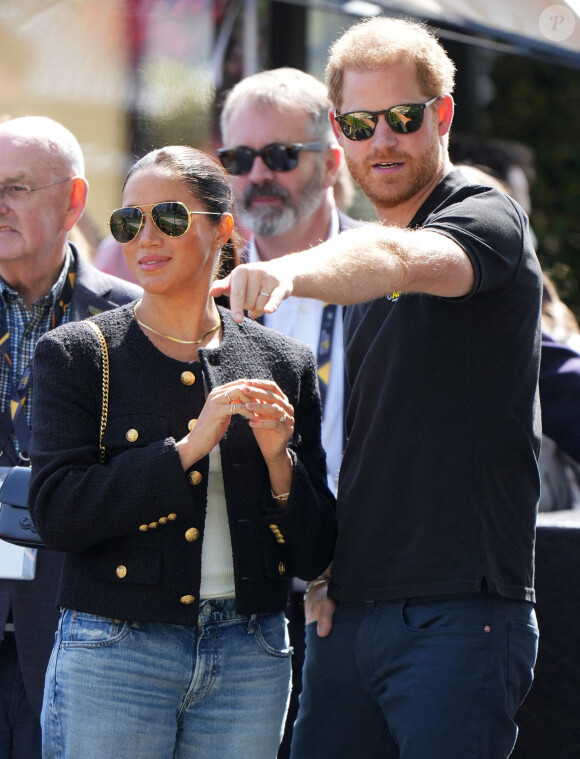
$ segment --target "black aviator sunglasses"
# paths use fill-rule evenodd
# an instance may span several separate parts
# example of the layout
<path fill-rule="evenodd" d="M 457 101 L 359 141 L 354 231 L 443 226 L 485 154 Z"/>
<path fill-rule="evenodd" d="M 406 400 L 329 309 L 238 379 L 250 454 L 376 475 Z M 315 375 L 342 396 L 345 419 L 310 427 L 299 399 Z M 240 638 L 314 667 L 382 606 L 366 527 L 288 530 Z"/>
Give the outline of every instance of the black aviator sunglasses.
<path fill-rule="evenodd" d="M 423 123 L 425 109 L 438 100 L 439 94 L 425 103 L 414 103 L 397 105 L 385 110 L 377 111 L 358 111 L 340 114 L 335 110 L 335 118 L 346 138 L 355 141 L 368 140 L 374 135 L 380 115 L 384 115 L 387 124 L 396 134 L 404 134 L 413 133 L 419 130 Z"/>
<path fill-rule="evenodd" d="M 298 164 L 300 150 L 320 152 L 328 147 L 327 143 L 318 141 L 303 143 L 281 143 L 277 142 L 271 143 L 257 150 L 243 145 L 232 148 L 222 148 L 217 150 L 217 156 L 228 173 L 232 175 L 242 175 L 247 174 L 251 171 L 255 159 L 258 155 L 268 168 L 277 172 L 286 172 L 295 169 Z"/>
<path fill-rule="evenodd" d="M 150 213 L 145 213 L 139 207 L 133 206 L 116 209 L 111 215 L 109 225 L 112 236 L 119 242 L 123 244 L 129 243 L 136 238 L 143 226 L 145 216 L 150 216 L 155 226 L 164 234 L 171 237 L 180 237 L 188 231 L 191 225 L 191 216 L 196 215 L 212 215 L 223 216 L 220 212 L 190 211 L 183 203 L 175 201 L 166 201 L 152 205 Z"/>

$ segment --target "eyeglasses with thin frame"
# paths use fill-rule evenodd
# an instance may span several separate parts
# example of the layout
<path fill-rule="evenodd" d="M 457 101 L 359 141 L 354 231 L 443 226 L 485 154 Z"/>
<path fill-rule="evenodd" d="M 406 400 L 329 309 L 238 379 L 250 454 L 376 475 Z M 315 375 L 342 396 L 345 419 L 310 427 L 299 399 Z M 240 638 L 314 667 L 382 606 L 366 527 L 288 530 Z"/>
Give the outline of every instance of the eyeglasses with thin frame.
<path fill-rule="evenodd" d="M 108 223 L 112 235 L 118 242 L 125 244 L 134 240 L 142 229 L 145 217 L 150 216 L 155 227 L 164 234 L 170 237 L 181 237 L 190 229 L 192 215 L 206 215 L 223 216 L 224 213 L 203 211 L 190 211 L 182 202 L 174 201 L 165 201 L 151 205 L 151 211 L 147 214 L 138 206 L 124 207 L 114 210 Z"/>
<path fill-rule="evenodd" d="M 7 198 L 13 201 L 18 201 L 27 200 L 33 192 L 62 183 L 74 178 L 75 177 L 68 177 L 50 183 L 32 188 L 27 185 L 17 183 L 17 182 L 0 185 L 0 198 Z"/>
<path fill-rule="evenodd" d="M 394 133 L 401 134 L 409 134 L 418 131 L 423 123 L 425 109 L 437 101 L 441 96 L 437 95 L 425 103 L 412 103 L 396 105 L 388 109 L 379 111 L 358 111 L 340 114 L 335 110 L 334 115 L 345 137 L 356 142 L 370 139 L 374 135 L 380 115 L 384 115 L 387 124 Z"/>
<path fill-rule="evenodd" d="M 300 151 L 310 151 L 321 152 L 329 146 L 326 142 L 316 141 L 303 143 L 287 143 L 273 142 L 257 150 L 243 145 L 231 148 L 222 148 L 217 150 L 217 156 L 228 173 L 232 175 L 242 175 L 247 174 L 251 171 L 255 158 L 259 156 L 268 168 L 276 172 L 289 172 L 298 166 Z"/>

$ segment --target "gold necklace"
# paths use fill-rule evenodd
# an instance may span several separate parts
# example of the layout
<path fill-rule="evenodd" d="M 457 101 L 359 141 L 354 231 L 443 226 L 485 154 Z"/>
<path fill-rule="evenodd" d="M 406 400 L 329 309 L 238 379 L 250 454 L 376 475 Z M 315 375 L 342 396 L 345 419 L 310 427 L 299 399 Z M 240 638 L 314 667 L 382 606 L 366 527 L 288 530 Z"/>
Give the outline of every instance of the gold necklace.
<path fill-rule="evenodd" d="M 133 314 L 137 323 L 142 327 L 161 337 L 177 343 L 191 345 L 196 345 L 201 343 L 211 334 L 217 331 L 221 325 L 221 322 L 220 322 L 202 335 L 201 339 L 195 340 L 184 340 L 173 337 L 163 333 L 159 332 L 150 326 L 142 322 L 138 317 L 136 313 L 136 306 L 133 304 Z"/>

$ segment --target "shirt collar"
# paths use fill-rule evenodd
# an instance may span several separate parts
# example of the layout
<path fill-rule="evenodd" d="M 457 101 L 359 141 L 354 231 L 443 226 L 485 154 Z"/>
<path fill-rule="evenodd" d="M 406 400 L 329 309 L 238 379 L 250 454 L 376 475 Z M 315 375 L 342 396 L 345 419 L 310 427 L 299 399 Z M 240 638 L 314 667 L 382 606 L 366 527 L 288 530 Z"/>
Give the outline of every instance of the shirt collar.
<path fill-rule="evenodd" d="M 71 247 L 67 245 L 67 251 L 64 263 L 58 278 L 48 293 L 40 297 L 33 305 L 40 304 L 44 305 L 48 303 L 52 309 L 60 297 L 62 293 L 68 272 L 72 259 Z M 8 285 L 0 275 L 0 293 L 5 303 L 18 301 L 22 301 L 20 294 Z"/>

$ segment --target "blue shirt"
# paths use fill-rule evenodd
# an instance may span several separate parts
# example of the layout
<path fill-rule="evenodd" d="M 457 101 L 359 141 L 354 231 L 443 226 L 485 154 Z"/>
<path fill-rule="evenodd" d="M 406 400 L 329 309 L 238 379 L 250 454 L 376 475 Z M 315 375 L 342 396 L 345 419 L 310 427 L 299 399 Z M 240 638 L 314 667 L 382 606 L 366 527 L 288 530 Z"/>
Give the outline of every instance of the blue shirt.
<path fill-rule="evenodd" d="M 0 308 L 5 310 L 7 327 L 10 334 L 10 350 L 12 362 L 12 376 L 10 376 L 9 366 L 4 358 L 0 361 L 0 414 L 4 413 L 10 402 L 13 386 L 17 385 L 32 359 L 36 345 L 41 336 L 51 329 L 53 312 L 56 304 L 62 293 L 67 274 L 72 258 L 70 247 L 58 279 L 48 293 L 34 302 L 29 310 L 21 296 L 0 277 Z M 26 419 L 31 425 L 33 389 L 31 385 L 28 393 L 25 408 Z M 19 453 L 19 443 L 13 431 L 11 437 L 16 453 Z M 60 323 L 68 323 L 70 309 L 66 309 Z"/>

